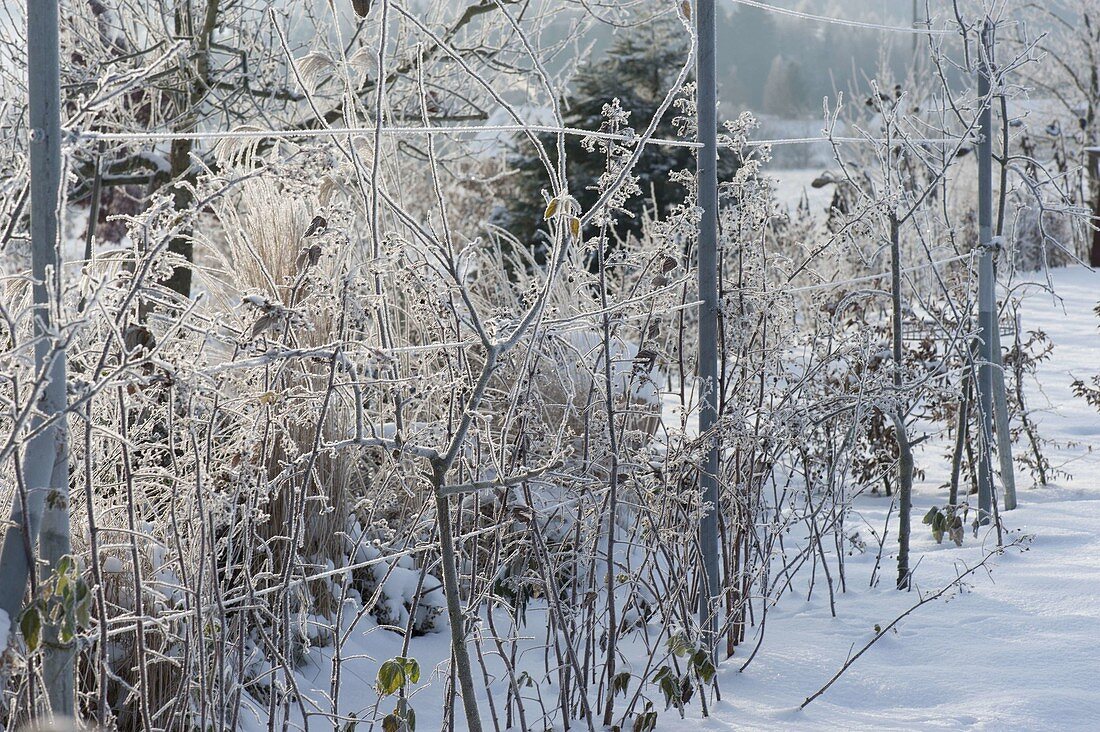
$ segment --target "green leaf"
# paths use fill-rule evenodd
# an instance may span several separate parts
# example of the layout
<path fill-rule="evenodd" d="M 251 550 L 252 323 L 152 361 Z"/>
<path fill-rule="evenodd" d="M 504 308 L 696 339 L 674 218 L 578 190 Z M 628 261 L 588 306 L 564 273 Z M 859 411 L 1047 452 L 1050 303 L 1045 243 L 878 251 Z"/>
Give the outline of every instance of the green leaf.
<path fill-rule="evenodd" d="M 626 694 L 632 676 L 630 672 L 624 672 L 626 671 L 616 674 L 612 681 L 611 688 L 613 696 L 619 693 Z"/>
<path fill-rule="evenodd" d="M 39 646 L 42 627 L 42 621 L 39 609 L 37 605 L 30 605 L 23 612 L 20 622 L 20 629 L 30 651 L 34 651 Z"/>
<path fill-rule="evenodd" d="M 76 593 L 75 610 L 76 620 L 80 627 L 88 627 L 90 624 L 90 612 L 92 604 L 92 596 L 86 582 L 80 581 L 77 586 Z"/>
<path fill-rule="evenodd" d="M 666 704 L 666 709 L 671 706 L 673 702 L 678 702 L 680 697 L 680 679 L 673 671 L 671 667 L 666 665 L 660 668 L 653 677 L 658 686 L 665 698 Z"/>
<path fill-rule="evenodd" d="M 668 648 L 670 652 L 679 657 L 683 657 L 692 652 L 694 648 L 684 632 L 680 631 L 675 633 L 670 636 L 667 642 Z"/>
<path fill-rule="evenodd" d="M 402 663 L 405 675 L 408 683 L 418 683 L 420 678 L 420 668 L 418 662 L 412 658 L 398 657 L 396 660 Z"/>
<path fill-rule="evenodd" d="M 383 732 L 400 732 L 400 722 L 394 713 L 390 713 L 383 719 L 382 726 Z"/>
<path fill-rule="evenodd" d="M 405 673 L 403 664 L 394 659 L 385 661 L 378 670 L 376 684 L 378 693 L 383 696 L 388 696 L 400 690 L 405 683 Z"/>
<path fill-rule="evenodd" d="M 681 705 L 685 704 L 690 701 L 694 693 L 695 689 L 694 685 L 689 678 L 686 676 L 681 679 L 679 704 Z"/>
<path fill-rule="evenodd" d="M 678 687 L 671 678 L 666 678 L 661 681 L 660 688 L 666 700 L 666 710 L 673 702 L 678 700 L 679 695 L 679 691 Z"/>
<path fill-rule="evenodd" d="M 932 507 L 925 515 L 921 521 L 925 524 L 932 524 L 936 517 L 940 512 L 938 507 Z"/>
<path fill-rule="evenodd" d="M 692 663 L 696 673 L 702 682 L 708 685 L 716 672 L 715 668 L 708 653 L 701 649 L 695 653 L 692 659 Z"/>
<path fill-rule="evenodd" d="M 90 617 L 90 608 L 86 605 L 80 605 L 77 609 L 77 622 L 82 627 L 87 627 L 91 624 Z"/>
<path fill-rule="evenodd" d="M 691 683 L 691 679 L 684 676 L 680 681 L 680 705 L 685 704 L 690 701 L 695 692 L 695 685 Z"/>
<path fill-rule="evenodd" d="M 657 711 L 648 711 L 636 716 L 632 728 L 633 732 L 651 732 L 656 729 L 657 719 Z"/>
<path fill-rule="evenodd" d="M 952 524 L 949 534 L 950 538 L 955 542 L 957 546 L 962 546 L 965 532 L 963 526 L 962 526 L 960 517 L 956 516 Z"/>

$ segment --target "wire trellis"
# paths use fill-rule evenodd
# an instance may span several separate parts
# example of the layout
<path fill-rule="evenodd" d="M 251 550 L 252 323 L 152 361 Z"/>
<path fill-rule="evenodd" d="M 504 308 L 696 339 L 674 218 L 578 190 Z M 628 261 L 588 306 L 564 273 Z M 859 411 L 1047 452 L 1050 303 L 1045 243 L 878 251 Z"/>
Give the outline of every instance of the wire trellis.
<path fill-rule="evenodd" d="M 950 35 L 959 32 L 953 30 L 913 27 L 894 26 L 814 14 L 778 7 L 754 0 L 731 0 L 738 4 L 782 15 L 831 24 L 864 29 L 907 34 L 934 35 Z"/>
<path fill-rule="evenodd" d="M 171 131 L 109 132 L 69 130 L 70 137 L 80 140 L 106 142 L 152 142 L 178 140 L 213 141 L 240 139 L 278 139 L 311 138 L 334 136 L 371 136 L 378 134 L 393 136 L 412 135 L 468 135 L 472 134 L 533 132 L 568 135 L 618 141 L 628 144 L 641 143 L 649 145 L 698 149 L 702 145 L 694 141 L 663 138 L 644 138 L 639 135 L 609 133 L 565 126 L 516 124 L 510 125 L 397 126 L 386 126 L 379 130 L 371 126 L 309 129 L 238 129 L 222 131 L 214 130 L 188 133 Z M 851 144 L 882 144 L 899 141 L 867 136 L 823 136 L 746 140 L 745 147 L 782 146 L 830 143 Z M 946 136 L 931 138 L 905 138 L 906 142 L 915 144 L 952 146 L 971 139 L 965 136 Z"/>

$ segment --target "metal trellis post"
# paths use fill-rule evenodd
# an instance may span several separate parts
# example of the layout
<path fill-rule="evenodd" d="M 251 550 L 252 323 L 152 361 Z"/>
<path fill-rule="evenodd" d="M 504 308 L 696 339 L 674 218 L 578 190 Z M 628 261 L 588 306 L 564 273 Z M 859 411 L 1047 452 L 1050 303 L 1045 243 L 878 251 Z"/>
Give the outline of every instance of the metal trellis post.
<path fill-rule="evenodd" d="M 1009 418 L 1007 402 L 1004 368 L 999 323 L 993 329 L 993 345 L 994 365 L 992 370 L 993 378 L 994 413 L 998 455 L 1003 489 L 1002 506 L 1005 510 L 1014 510 L 1017 506 L 1016 490 Z"/>
<path fill-rule="evenodd" d="M 993 396 L 994 330 L 997 324 L 994 288 L 992 217 L 992 118 L 991 106 L 992 23 L 987 17 L 981 32 L 981 49 L 978 70 L 978 93 L 981 104 L 979 123 L 980 140 L 978 146 L 979 246 L 981 250 L 979 266 L 979 306 L 978 337 L 980 342 L 977 385 L 980 426 L 978 479 L 979 487 L 979 511 L 977 520 L 980 526 L 989 523 L 993 513 L 992 438 Z"/>
<path fill-rule="evenodd" d="M 26 443 L 23 456 L 23 480 L 26 502 L 17 492 L 0 556 L 0 607 L 15 624 L 21 612 L 29 573 L 34 566 L 34 543 L 38 540 L 44 562 L 43 573 L 48 577 L 62 555 L 69 553 L 68 474 L 66 428 L 64 417 L 66 401 L 66 353 L 53 332 L 50 300 L 59 290 L 58 210 L 61 175 L 60 80 L 59 59 L 59 0 L 37 0 L 27 3 L 30 189 L 31 193 L 30 226 L 32 247 L 33 299 L 36 374 L 44 380 L 30 425 L 37 433 Z M 52 714 L 71 715 L 74 707 L 72 649 L 56 643 L 56 629 L 44 628 L 45 653 L 42 671 Z"/>
<path fill-rule="evenodd" d="M 719 397 L 717 251 L 718 226 L 717 147 L 717 102 L 715 56 L 716 41 L 714 0 L 696 0 L 696 28 L 698 41 L 697 78 L 698 141 L 703 145 L 698 152 L 698 199 L 702 212 L 698 241 L 699 333 L 699 357 L 698 372 L 702 394 L 699 417 L 699 433 L 705 437 L 706 452 L 699 477 L 703 500 L 712 505 L 700 521 L 699 538 L 706 586 L 700 594 L 700 618 L 707 646 L 713 654 L 716 643 L 716 615 L 721 589 L 718 543 L 717 513 L 720 507 L 718 474 L 719 464 L 718 443 L 711 433 L 717 421 Z"/>

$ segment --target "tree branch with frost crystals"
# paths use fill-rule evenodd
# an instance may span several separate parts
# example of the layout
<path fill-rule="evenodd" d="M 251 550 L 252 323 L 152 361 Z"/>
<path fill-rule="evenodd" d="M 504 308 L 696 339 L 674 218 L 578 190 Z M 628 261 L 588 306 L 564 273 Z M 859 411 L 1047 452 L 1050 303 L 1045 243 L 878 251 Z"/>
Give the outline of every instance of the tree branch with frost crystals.
<path fill-rule="evenodd" d="M 449 42 L 441 38 L 412 13 L 397 5 L 392 8 L 404 17 L 421 32 L 427 36 L 468 74 L 470 78 L 482 87 L 502 109 L 506 110 L 515 123 L 522 126 L 524 121 L 518 110 L 475 71 L 464 57 L 452 48 Z M 531 130 L 525 128 L 524 134 L 535 148 L 546 171 L 550 177 L 552 187 L 556 196 L 567 189 L 567 181 L 559 179 L 556 169 L 551 162 L 543 144 Z"/>
<path fill-rule="evenodd" d="M 489 489 L 507 487 L 535 479 L 543 476 L 563 466 L 562 461 L 558 460 L 543 467 L 490 480 L 474 481 L 458 484 L 444 485 L 439 491 L 444 495 L 449 496 Z"/>
<path fill-rule="evenodd" d="M 447 496 L 443 490 L 447 474 L 465 443 L 466 437 L 483 399 L 490 380 L 497 368 L 499 359 L 519 343 L 544 312 L 545 304 L 574 235 L 566 231 L 565 223 L 560 221 L 556 225 L 556 254 L 537 298 L 508 337 L 496 342 L 482 342 L 486 352 L 480 375 L 464 408 L 458 425 L 445 451 L 437 457 L 430 459 L 431 468 L 430 478 L 434 488 L 443 559 L 445 593 L 451 622 L 452 644 L 459 678 L 463 683 L 463 701 L 471 731 L 478 732 L 481 728 L 473 692 L 472 674 L 468 654 L 465 648 L 465 620 L 459 606 L 457 574 Z M 621 176 L 615 185 L 621 185 L 626 176 Z M 465 284 L 458 282 L 459 289 L 465 289 Z"/>

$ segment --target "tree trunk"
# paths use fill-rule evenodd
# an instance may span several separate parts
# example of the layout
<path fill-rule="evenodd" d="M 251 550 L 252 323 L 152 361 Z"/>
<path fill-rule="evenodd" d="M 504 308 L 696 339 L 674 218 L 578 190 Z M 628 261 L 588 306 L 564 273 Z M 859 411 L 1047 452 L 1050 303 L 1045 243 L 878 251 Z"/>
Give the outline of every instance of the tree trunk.
<path fill-rule="evenodd" d="M 437 465 L 433 467 L 433 479 L 443 574 L 444 592 L 451 636 L 455 667 L 469 732 L 481 732 L 481 720 L 476 698 L 470 659 L 466 644 L 466 619 L 461 607 L 456 553 L 453 540 L 448 497 L 442 493 L 446 471 Z"/>
<path fill-rule="evenodd" d="M 899 453 L 897 484 L 899 505 L 898 564 L 897 589 L 909 589 L 909 549 L 911 525 L 911 509 L 914 461 L 911 445 L 907 435 L 905 420 L 906 407 L 902 406 L 903 368 L 903 345 L 900 246 L 900 225 L 896 214 L 891 212 L 890 223 L 892 325 L 893 382 L 899 403 L 892 416 Z"/>
<path fill-rule="evenodd" d="M 176 139 L 172 144 L 170 161 L 171 167 L 171 180 L 177 183 L 173 196 L 173 206 L 176 211 L 184 211 L 193 203 L 193 196 L 189 188 L 178 183 L 189 182 L 194 176 L 187 176 L 190 165 L 190 154 L 193 148 L 193 141 L 186 139 Z M 192 278 L 192 268 L 188 266 L 179 266 L 174 268 L 171 276 L 161 284 L 186 297 L 190 297 Z M 193 253 L 194 246 L 189 226 L 168 243 L 168 251 L 183 257 L 189 264 L 194 262 Z M 189 125 L 187 132 L 192 130 L 193 125 Z"/>

